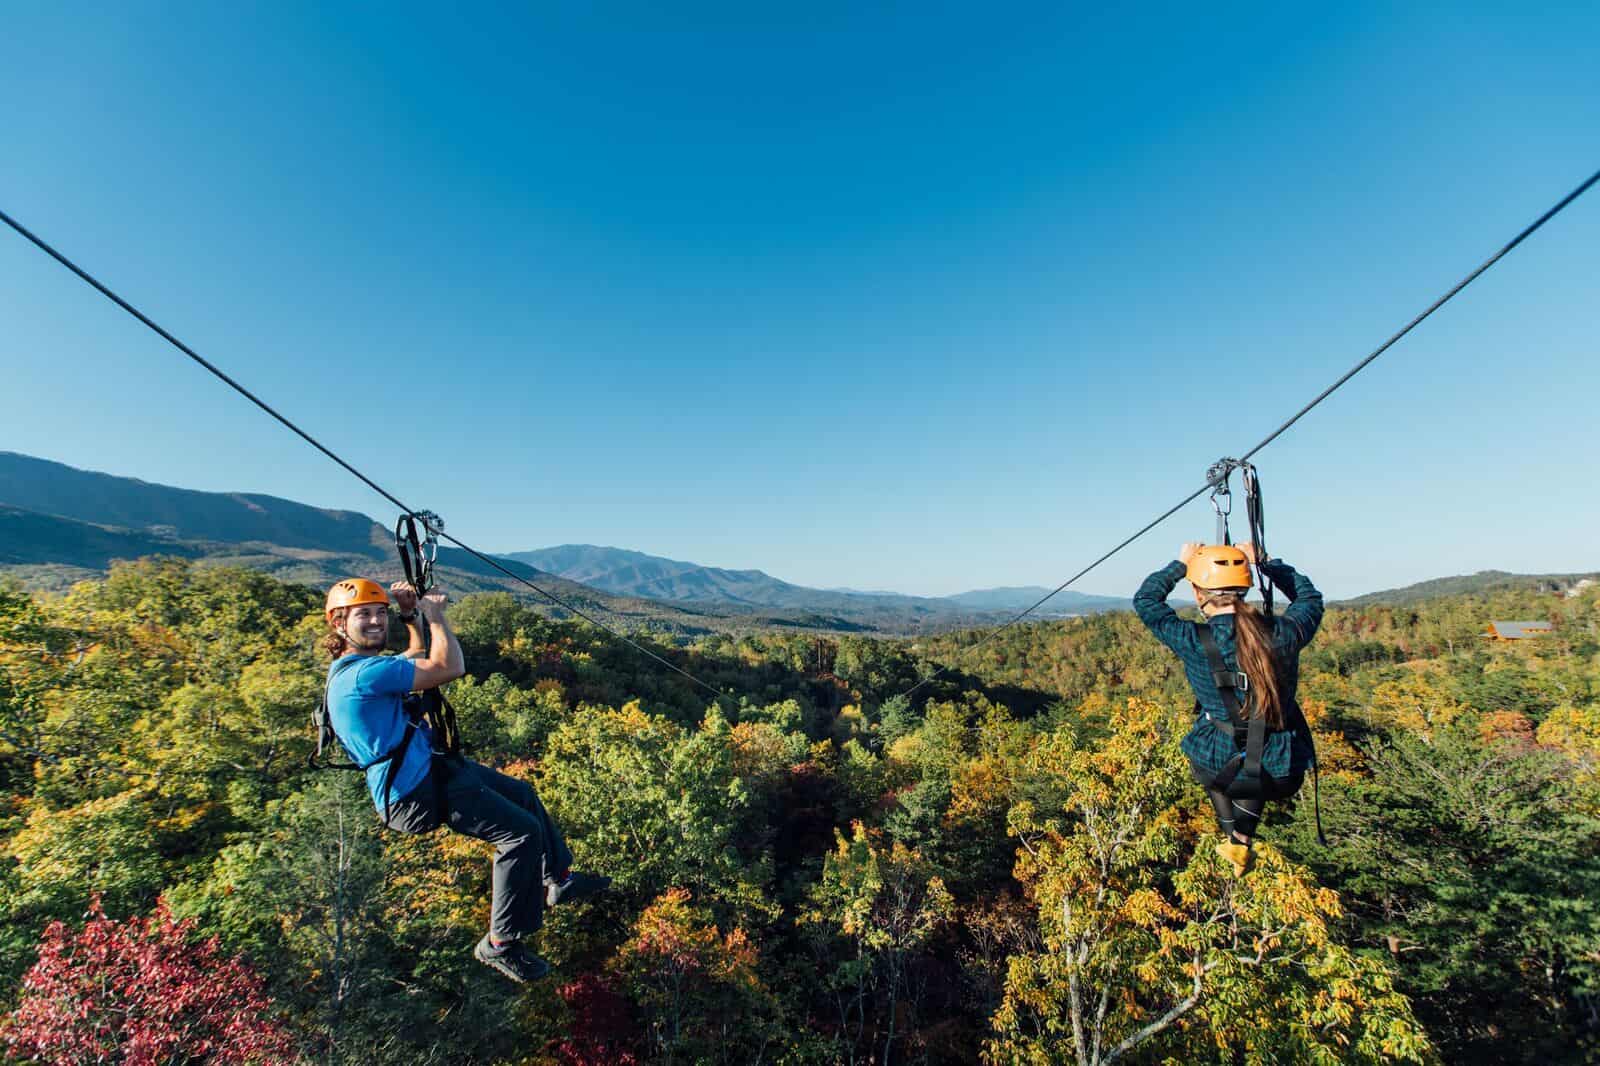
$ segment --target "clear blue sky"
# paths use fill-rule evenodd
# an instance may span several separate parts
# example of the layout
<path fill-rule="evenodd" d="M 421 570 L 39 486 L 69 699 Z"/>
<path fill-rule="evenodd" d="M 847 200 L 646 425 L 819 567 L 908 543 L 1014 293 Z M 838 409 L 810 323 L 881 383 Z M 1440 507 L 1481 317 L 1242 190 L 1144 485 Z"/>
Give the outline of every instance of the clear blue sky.
<path fill-rule="evenodd" d="M 937 594 L 1004 584 L 1054 584 L 1201 482 L 1207 462 L 1249 446 L 1600 164 L 1600 9 L 1593 5 L 1155 6 L 1113 15 L 1058 5 L 730 5 L 491 7 L 156 3 L 78 7 L 0 0 L 0 98 L 6 102 L 0 204 L 403 498 L 441 512 L 464 540 L 497 552 L 584 541 L 771 573 L 791 581 Z M 1597 569 L 1600 191 L 1577 204 L 1261 456 L 1274 547 L 1339 596 L 1472 569 Z M 383 502 L 7 230 L 0 233 L 0 359 L 7 397 L 0 447 L 184 487 L 262 492 L 393 518 Z M 1212 527 L 1202 501 L 1083 581 L 1084 591 L 1128 594 L 1142 575 Z"/>

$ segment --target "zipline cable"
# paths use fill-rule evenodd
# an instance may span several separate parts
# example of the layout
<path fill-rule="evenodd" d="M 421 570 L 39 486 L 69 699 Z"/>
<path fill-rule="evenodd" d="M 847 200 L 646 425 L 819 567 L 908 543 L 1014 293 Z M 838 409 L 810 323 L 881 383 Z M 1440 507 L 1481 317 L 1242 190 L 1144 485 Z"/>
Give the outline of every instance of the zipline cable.
<path fill-rule="evenodd" d="M 1269 445 L 1307 414 L 1416 327 L 1600 180 L 1600 171 L 1597 171 L 1518 234 L 1372 352 L 1357 363 L 1265 438 L 1240 456 L 1239 462 L 1246 461 Z M 1020 622 L 1059 593 L 1206 492 L 1215 485 L 1209 481 L 1200 488 L 1131 535 L 1020 613 L 991 631 L 980 641 L 958 652 L 963 655 L 983 647 L 1001 633 Z M 954 667 L 946 665 L 900 694 L 907 698 L 947 673 Z"/>
<path fill-rule="evenodd" d="M 1 209 L 0 219 L 18 233 L 169 343 L 315 448 L 407 515 L 418 513 L 264 401 L 147 316 Z M 494 559 L 447 533 L 441 533 L 442 537 L 477 559 L 526 586 L 556 605 L 604 630 L 634 649 L 717 697 L 728 695 L 577 607 L 509 569 Z"/>

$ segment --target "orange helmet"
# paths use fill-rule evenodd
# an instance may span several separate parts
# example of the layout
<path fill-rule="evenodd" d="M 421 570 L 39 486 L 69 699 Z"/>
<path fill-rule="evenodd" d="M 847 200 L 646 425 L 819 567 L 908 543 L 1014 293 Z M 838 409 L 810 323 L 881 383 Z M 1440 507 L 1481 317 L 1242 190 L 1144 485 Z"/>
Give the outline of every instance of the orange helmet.
<path fill-rule="evenodd" d="M 364 578 L 353 578 L 340 581 L 332 586 L 327 595 L 325 613 L 330 622 L 336 609 L 365 604 L 381 603 L 387 605 L 390 600 L 385 590 L 375 582 Z"/>
<path fill-rule="evenodd" d="M 1208 590 L 1233 589 L 1249 589 L 1253 582 L 1251 569 L 1247 556 L 1239 549 L 1231 545 L 1207 545 L 1199 548 L 1188 562 L 1187 578 L 1197 588 Z"/>

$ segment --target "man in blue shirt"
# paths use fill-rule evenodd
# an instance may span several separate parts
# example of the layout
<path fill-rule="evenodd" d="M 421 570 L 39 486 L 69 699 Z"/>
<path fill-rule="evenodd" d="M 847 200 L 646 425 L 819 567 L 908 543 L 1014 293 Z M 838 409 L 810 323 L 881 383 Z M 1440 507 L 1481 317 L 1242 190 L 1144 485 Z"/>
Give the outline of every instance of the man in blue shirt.
<path fill-rule="evenodd" d="M 328 593 L 326 612 L 329 630 L 323 645 L 333 659 L 328 675 L 327 704 L 332 727 L 351 758 L 365 769 L 369 791 L 385 826 L 402 832 L 425 833 L 447 824 L 451 830 L 495 844 L 490 930 L 475 947 L 475 957 L 517 982 L 530 982 L 548 974 L 549 964 L 523 947 L 523 937 L 541 928 L 544 908 L 589 897 L 609 886 L 611 879 L 571 871 L 572 856 L 560 832 L 531 785 L 460 756 L 435 752 L 431 735 L 408 716 L 406 696 L 438 687 L 465 674 L 462 650 L 445 618 L 446 595 L 432 591 L 419 600 L 403 581 L 390 587 L 411 642 L 403 656 L 384 656 L 389 630 L 389 595 L 375 582 L 357 578 L 338 582 Z"/>

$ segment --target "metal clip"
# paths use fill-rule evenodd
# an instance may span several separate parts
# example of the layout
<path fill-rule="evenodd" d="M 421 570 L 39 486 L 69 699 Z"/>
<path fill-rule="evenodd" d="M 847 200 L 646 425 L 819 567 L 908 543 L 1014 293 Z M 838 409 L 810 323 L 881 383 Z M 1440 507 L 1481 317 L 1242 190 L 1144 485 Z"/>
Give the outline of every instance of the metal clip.
<path fill-rule="evenodd" d="M 436 513 L 426 510 L 414 512 L 413 517 L 422 522 L 425 534 L 421 546 L 422 558 L 428 569 L 428 575 L 431 580 L 431 569 L 437 555 L 439 535 L 444 531 L 444 520 Z"/>
<path fill-rule="evenodd" d="M 1207 472 L 1207 480 L 1213 487 L 1210 500 L 1217 517 L 1215 542 L 1219 544 L 1230 544 L 1231 540 L 1228 524 L 1232 502 L 1229 481 L 1232 471 L 1240 465 L 1236 460 L 1226 457 L 1211 465 Z"/>

